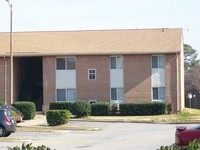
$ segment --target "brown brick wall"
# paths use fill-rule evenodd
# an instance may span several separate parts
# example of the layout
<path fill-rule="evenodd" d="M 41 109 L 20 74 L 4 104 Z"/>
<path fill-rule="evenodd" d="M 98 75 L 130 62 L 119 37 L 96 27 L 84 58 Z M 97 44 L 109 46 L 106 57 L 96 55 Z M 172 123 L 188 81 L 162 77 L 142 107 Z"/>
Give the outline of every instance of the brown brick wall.
<path fill-rule="evenodd" d="M 151 102 L 151 55 L 125 55 L 124 58 L 124 76 L 125 102 L 142 102 L 146 101 Z"/>
<path fill-rule="evenodd" d="M 77 97 L 78 100 L 99 100 L 99 101 L 103 100 L 110 101 L 110 56 L 76 56 L 76 75 Z M 151 59 L 152 55 L 124 55 L 124 82 L 125 98 L 125 102 L 152 102 L 151 87 Z M 43 79 L 44 87 L 43 85 L 44 97 L 44 110 L 49 108 L 49 102 L 55 101 L 56 79 L 55 57 L 43 57 Z M 176 94 L 177 90 L 176 81 L 176 54 L 167 54 L 165 58 L 166 58 L 166 103 L 172 103 L 176 110 Z M 88 80 L 88 69 L 96 69 L 96 80 Z"/>
<path fill-rule="evenodd" d="M 1 100 L 5 101 L 5 97 L 7 100 L 7 104 L 10 104 L 10 59 L 8 58 L 0 58 L 0 100 Z M 21 63 L 20 58 L 14 58 L 13 61 L 13 102 L 18 100 L 18 99 L 20 92 L 21 85 L 20 85 L 22 77 L 21 72 Z M 6 88 L 5 85 L 5 79 L 6 81 Z M 5 71 L 5 66 L 7 66 L 7 67 Z M 6 92 L 6 97 L 5 94 L 5 90 Z M 5 72 L 6 71 L 6 74 Z"/>
<path fill-rule="evenodd" d="M 52 102 L 56 101 L 55 100 L 56 81 L 56 77 L 55 77 L 56 75 L 55 60 L 56 62 L 55 58 L 57 57 L 43 57 L 43 110 L 47 111 L 49 107 L 49 103 Z"/>
<path fill-rule="evenodd" d="M 166 63 L 165 61 L 166 65 L 165 72 L 166 78 L 165 76 L 166 82 L 165 80 L 166 86 L 166 103 L 169 104 L 167 103 L 172 103 L 174 110 L 175 111 L 177 107 L 176 108 L 177 102 L 176 103 L 177 99 L 177 79 L 176 62 L 176 55 L 174 54 L 170 54 L 166 55 Z"/>
<path fill-rule="evenodd" d="M 5 98 L 5 60 L 2 56 L 0 59 L 0 100 L 3 100 L 4 102 Z"/>
<path fill-rule="evenodd" d="M 76 63 L 76 68 L 77 94 L 77 98 L 80 100 L 107 100 L 107 102 L 110 98 L 110 73 L 109 64 L 110 56 L 77 56 L 76 59 L 77 65 Z M 88 69 L 96 69 L 96 80 L 88 80 Z"/>

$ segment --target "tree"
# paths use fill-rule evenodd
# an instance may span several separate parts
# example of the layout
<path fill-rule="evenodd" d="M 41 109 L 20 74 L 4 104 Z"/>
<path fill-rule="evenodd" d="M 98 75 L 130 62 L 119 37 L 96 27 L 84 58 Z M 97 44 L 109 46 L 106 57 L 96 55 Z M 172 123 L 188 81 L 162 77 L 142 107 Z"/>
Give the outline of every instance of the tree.
<path fill-rule="evenodd" d="M 191 91 L 195 91 L 193 90 L 200 92 L 200 65 L 198 65 L 194 66 L 194 67 L 190 69 L 185 72 L 185 89 L 186 93 L 189 93 Z"/>
<path fill-rule="evenodd" d="M 197 50 L 193 49 L 189 44 L 184 44 L 184 60 L 185 70 L 188 70 L 194 67 L 194 66 L 199 64 L 200 60 L 196 58 L 198 58 L 198 55 Z"/>

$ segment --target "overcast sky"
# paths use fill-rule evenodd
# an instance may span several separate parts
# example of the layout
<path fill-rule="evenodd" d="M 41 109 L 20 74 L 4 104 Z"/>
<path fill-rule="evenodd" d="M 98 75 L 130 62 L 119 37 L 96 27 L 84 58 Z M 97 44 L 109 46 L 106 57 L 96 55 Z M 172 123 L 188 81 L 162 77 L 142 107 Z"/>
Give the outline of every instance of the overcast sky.
<path fill-rule="evenodd" d="M 200 0 L 9 0 L 13 5 L 13 31 L 58 31 L 81 30 L 90 30 L 113 29 L 128 29 L 159 28 L 183 28 L 184 43 L 190 44 L 194 49 L 198 50 L 200 56 Z M 10 11 L 7 2 L 4 0 L 0 0 L 0 32 L 9 31 L 9 13 Z"/>

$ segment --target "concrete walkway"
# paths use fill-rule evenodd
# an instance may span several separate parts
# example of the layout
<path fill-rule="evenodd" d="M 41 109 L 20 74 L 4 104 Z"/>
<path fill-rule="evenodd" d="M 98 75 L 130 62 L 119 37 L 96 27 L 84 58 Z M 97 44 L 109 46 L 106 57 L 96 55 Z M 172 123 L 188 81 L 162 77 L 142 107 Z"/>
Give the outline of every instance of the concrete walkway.
<path fill-rule="evenodd" d="M 81 124 L 73 123 L 73 121 L 69 121 L 67 124 L 55 126 L 49 126 L 46 120 L 46 116 L 44 115 L 38 114 L 33 118 L 35 119 L 29 120 L 24 120 L 20 123 L 17 123 L 17 130 L 24 131 L 46 131 L 65 130 L 76 130 L 93 131 L 98 131 L 99 129 L 100 128 L 89 126 L 84 126 L 80 123 Z"/>
<path fill-rule="evenodd" d="M 46 116 L 44 115 L 37 115 L 33 118 L 35 119 L 29 120 L 24 120 L 20 123 L 17 123 L 17 126 L 21 127 L 25 127 L 38 126 L 47 126 L 48 125 L 46 120 Z"/>

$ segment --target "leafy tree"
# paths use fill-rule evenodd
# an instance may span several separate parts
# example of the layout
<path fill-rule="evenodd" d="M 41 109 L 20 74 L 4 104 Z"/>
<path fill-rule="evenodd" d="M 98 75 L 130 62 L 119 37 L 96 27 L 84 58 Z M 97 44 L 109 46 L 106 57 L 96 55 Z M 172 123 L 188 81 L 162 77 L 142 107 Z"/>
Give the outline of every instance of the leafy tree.
<path fill-rule="evenodd" d="M 196 58 L 198 58 L 198 55 L 197 50 L 193 49 L 189 44 L 184 44 L 184 60 L 185 70 L 188 70 L 194 67 L 194 66 L 199 64 L 200 60 Z"/>
<path fill-rule="evenodd" d="M 193 91 L 196 91 L 200 92 L 200 65 L 197 65 L 192 68 L 186 71 L 185 72 L 185 89 L 186 93 Z"/>

